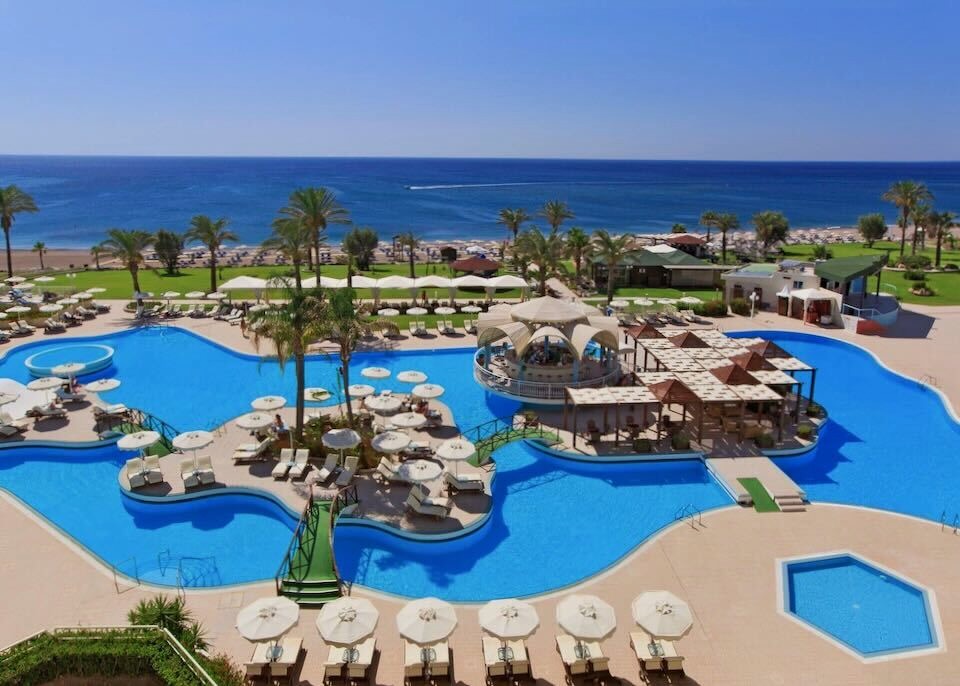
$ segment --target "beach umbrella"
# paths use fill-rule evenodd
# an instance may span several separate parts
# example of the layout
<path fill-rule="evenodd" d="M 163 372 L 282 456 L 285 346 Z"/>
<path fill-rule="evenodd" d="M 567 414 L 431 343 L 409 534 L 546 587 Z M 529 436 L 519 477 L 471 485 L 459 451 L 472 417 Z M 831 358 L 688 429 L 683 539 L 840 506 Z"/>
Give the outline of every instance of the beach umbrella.
<path fill-rule="evenodd" d="M 402 402 L 399 397 L 391 395 L 378 395 L 374 396 L 369 396 L 364 399 L 364 405 L 370 410 L 381 413 L 386 413 L 395 412 L 400 409 Z"/>
<path fill-rule="evenodd" d="M 583 594 L 573 594 L 563 599 L 556 607 L 556 621 L 564 630 L 579 641 L 586 641 L 603 639 L 611 633 L 616 627 L 616 622 L 614 610 L 609 604 L 596 596 Z"/>
<path fill-rule="evenodd" d="M 481 312 L 483 309 L 478 306 L 473 305 L 469 305 L 461 308 L 461 312 L 471 314 L 475 314 Z"/>
<path fill-rule="evenodd" d="M 27 389 L 35 391 L 43 391 L 55 389 L 63 385 L 63 379 L 55 376 L 49 376 L 47 377 L 42 377 L 32 380 L 27 385 Z"/>
<path fill-rule="evenodd" d="M 236 620 L 236 628 L 243 637 L 252 641 L 276 640 L 292 628 L 299 621 L 299 607 L 295 601 L 283 596 L 273 596 L 259 599 L 242 609 L 238 614 Z"/>
<path fill-rule="evenodd" d="M 241 416 L 235 420 L 235 424 L 241 428 L 249 430 L 256 430 L 263 429 L 269 426 L 273 423 L 273 419 L 269 414 L 262 412 L 253 412 Z"/>
<path fill-rule="evenodd" d="M 440 458 L 454 463 L 455 474 L 459 472 L 457 466 L 459 462 L 468 460 L 476 455 L 476 448 L 473 443 L 461 437 L 458 437 L 448 440 L 439 445 L 435 451 L 436 456 Z"/>
<path fill-rule="evenodd" d="M 0 392 L 0 405 L 8 404 L 15 401 L 19 398 L 18 394 L 4 392 Z"/>
<path fill-rule="evenodd" d="M 378 310 L 377 315 L 385 317 L 391 317 L 398 316 L 400 313 L 398 309 L 392 308 L 385 308 Z"/>
<path fill-rule="evenodd" d="M 405 412 L 392 416 L 390 422 L 395 426 L 403 428 L 411 428 L 415 429 L 423 426 L 427 421 L 426 416 L 420 413 L 414 412 Z"/>
<path fill-rule="evenodd" d="M 88 288 L 86 292 L 94 294 L 104 293 L 108 289 L 101 287 L 90 287 L 92 288 Z"/>
<path fill-rule="evenodd" d="M 34 278 L 34 282 L 45 283 L 51 282 L 55 280 L 55 278 L 51 276 L 41 276 Z"/>
<path fill-rule="evenodd" d="M 252 409 L 263 412 L 269 412 L 278 410 L 282 408 L 286 405 L 286 400 L 283 396 L 269 395 L 256 398 L 251 403 Z"/>
<path fill-rule="evenodd" d="M 81 291 L 83 292 L 76 293 L 72 296 L 80 300 L 86 300 L 93 299 L 94 295 L 88 291 Z"/>
<path fill-rule="evenodd" d="M 9 284 L 19 284 L 25 282 L 27 279 L 21 276 L 12 276 L 3 280 Z"/>
<path fill-rule="evenodd" d="M 175 449 L 182 451 L 190 450 L 193 454 L 194 460 L 194 468 L 199 469 L 198 460 L 196 451 L 209 445 L 213 442 L 214 438 L 213 434 L 207 431 L 200 430 L 196 430 L 179 434 L 173 439 L 172 444 Z"/>
<path fill-rule="evenodd" d="M 331 393 L 323 387 L 309 387 L 304 389 L 304 400 L 307 402 L 322 402 L 327 400 L 331 397 Z"/>
<path fill-rule="evenodd" d="M 638 298 L 633 301 L 635 305 L 643 307 L 647 307 L 655 305 L 654 301 L 648 298 Z"/>
<path fill-rule="evenodd" d="M 694 296 L 685 296 L 680 298 L 678 302 L 684 304 L 689 304 L 693 305 L 702 303 L 701 299 Z"/>
<path fill-rule="evenodd" d="M 18 321 L 20 318 L 20 314 L 25 313 L 31 312 L 33 308 L 29 307 L 20 305 L 16 305 L 11 307 L 6 310 L 7 313 L 14 313 L 18 315 Z"/>
<path fill-rule="evenodd" d="M 361 442 L 361 436 L 355 431 L 348 428 L 333 429 L 324 433 L 321 439 L 324 446 L 341 451 L 355 447 Z"/>
<path fill-rule="evenodd" d="M 249 313 L 253 313 L 257 312 L 264 311 L 270 308 L 270 305 L 264 303 L 260 303 L 251 306 L 247 309 Z"/>
<path fill-rule="evenodd" d="M 227 293 L 217 292 L 212 292 L 203 296 L 207 299 L 216 300 L 221 300 L 227 297 Z"/>
<path fill-rule="evenodd" d="M 629 303 L 624 300 L 614 300 L 609 303 L 609 307 L 616 309 L 623 309 L 628 307 Z"/>
<path fill-rule="evenodd" d="M 369 367 L 366 367 L 361 370 L 361 375 L 367 378 L 380 379 L 389 377 L 391 374 L 390 370 L 382 367 L 373 366 Z"/>
<path fill-rule="evenodd" d="M 688 605 L 672 593 L 665 591 L 652 591 L 642 593 L 635 598 L 631 606 L 634 620 L 648 633 L 655 638 L 674 640 L 682 638 L 690 629 L 693 623 L 692 614 Z"/>
<path fill-rule="evenodd" d="M 353 384 L 348 387 L 348 394 L 353 398 L 364 398 L 375 393 L 375 389 L 372 386 L 364 384 Z"/>
<path fill-rule="evenodd" d="M 190 291 L 185 294 L 185 297 L 191 299 L 205 298 L 205 292 L 201 291 Z M 89 289 L 91 293 L 94 289 Z"/>
<path fill-rule="evenodd" d="M 84 388 L 89 391 L 99 393 L 113 390 L 120 386 L 121 382 L 114 378 L 105 378 L 90 382 L 84 385 Z"/>
<path fill-rule="evenodd" d="M 31 283 L 22 283 L 17 286 L 18 290 L 23 291 L 27 291 L 31 290 L 35 288 L 35 284 Z"/>
<path fill-rule="evenodd" d="M 443 472 L 442 465 L 431 460 L 421 459 L 415 459 L 404 462 L 399 469 L 399 473 L 401 478 L 414 483 L 421 483 L 435 480 L 441 476 Z"/>
<path fill-rule="evenodd" d="M 180 292 L 172 291 L 167 291 L 161 294 L 162 298 L 167 300 L 168 306 L 171 299 L 179 297 L 181 294 Z"/>
<path fill-rule="evenodd" d="M 68 362 L 56 366 L 51 369 L 53 375 L 61 377 L 72 377 L 82 372 L 86 367 L 85 363 L 73 362 Z"/>
<path fill-rule="evenodd" d="M 49 303 L 43 305 L 38 308 L 40 312 L 45 313 L 51 313 L 49 314 L 60 312 L 63 308 L 63 306 L 53 303 Z"/>
<path fill-rule="evenodd" d="M 406 383 L 412 383 L 417 384 L 424 383 L 427 379 L 427 375 L 423 372 L 412 370 L 408 370 L 397 373 L 396 380 Z"/>
<path fill-rule="evenodd" d="M 409 309 L 405 312 L 409 315 L 417 316 L 421 316 L 426 315 L 428 311 L 422 307 L 414 307 Z"/>
<path fill-rule="evenodd" d="M 654 301 L 658 304 L 667 305 L 672 305 L 678 303 L 677 299 L 671 298 L 659 298 Z"/>
<path fill-rule="evenodd" d="M 356 644 L 373 633 L 378 622 L 379 612 L 370 601 L 364 598 L 345 596 L 325 604 L 319 613 L 316 622 L 317 629 L 324 640 L 329 643 L 345 646 Z"/>
<path fill-rule="evenodd" d="M 391 454 L 399 452 L 408 447 L 411 441 L 410 437 L 406 434 L 394 431 L 387 431 L 377 435 L 372 439 L 371 444 L 375 451 L 382 453 Z"/>
<path fill-rule="evenodd" d="M 130 451 L 137 450 L 141 451 L 154 445 L 159 442 L 161 437 L 159 433 L 154 431 L 141 431 L 133 433 L 126 434 L 117 441 L 117 449 Z"/>
<path fill-rule="evenodd" d="M 67 306 L 79 304 L 79 300 L 73 297 L 66 297 L 56 301 L 58 305 Z"/>
<path fill-rule="evenodd" d="M 451 315 L 456 313 L 456 309 L 452 307 L 446 306 L 442 306 L 436 308 L 434 312 L 439 315 Z"/>
<path fill-rule="evenodd" d="M 451 604 L 436 598 L 424 598 L 409 602 L 401 609 L 396 618 L 397 627 L 401 636 L 419 645 L 427 645 L 437 643 L 447 638 L 457 626 L 457 619 L 455 609 Z"/>
<path fill-rule="evenodd" d="M 505 641 L 510 640 L 521 640 L 529 638 L 539 626 L 539 618 L 535 608 L 529 603 L 516 599 L 501 599 L 491 601 L 484 605 L 478 612 L 478 617 L 481 627 L 489 633 Z"/>
<path fill-rule="evenodd" d="M 414 396 L 425 399 L 433 399 L 439 397 L 443 394 L 445 389 L 440 385 L 428 383 L 424 383 L 414 387 L 411 392 Z"/>

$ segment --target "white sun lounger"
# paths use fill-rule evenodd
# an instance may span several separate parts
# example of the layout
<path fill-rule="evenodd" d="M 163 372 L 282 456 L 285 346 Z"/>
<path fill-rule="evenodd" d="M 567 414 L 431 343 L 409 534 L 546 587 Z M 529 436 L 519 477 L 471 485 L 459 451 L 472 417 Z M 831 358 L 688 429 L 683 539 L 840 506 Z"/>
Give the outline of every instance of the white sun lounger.
<path fill-rule="evenodd" d="M 242 444 L 236 448 L 231 459 L 236 462 L 260 460 L 264 459 L 264 454 L 273 443 L 275 439 L 270 435 L 258 443 L 254 443 Z"/>
<path fill-rule="evenodd" d="M 334 452 L 329 452 L 326 457 L 324 463 L 317 473 L 317 480 L 320 484 L 326 482 L 333 474 L 336 470 L 338 465 L 338 455 Z"/>
<path fill-rule="evenodd" d="M 295 455 L 293 463 L 290 468 L 288 474 L 291 479 L 301 478 L 305 476 L 310 467 L 309 460 L 309 449 L 297 449 Z"/>
<path fill-rule="evenodd" d="M 335 483 L 339 487 L 344 487 L 350 484 L 359 465 L 359 456 L 351 455 L 345 458 L 344 466 Z"/>
<path fill-rule="evenodd" d="M 125 472 L 131 489 L 136 489 L 145 486 L 147 482 L 140 458 L 133 458 L 126 461 L 125 466 Z"/>
<path fill-rule="evenodd" d="M 291 448 L 284 448 L 281 451 L 278 463 L 274 467 L 272 471 L 272 477 L 276 480 L 284 479 L 286 476 L 293 463 L 295 451 Z"/>
<path fill-rule="evenodd" d="M 199 470 L 198 476 L 201 484 L 210 484 L 215 482 L 215 474 L 213 469 L 211 457 L 208 455 L 200 455 L 197 459 Z"/>
<path fill-rule="evenodd" d="M 384 480 L 390 483 L 409 484 L 410 482 L 400 476 L 398 468 L 386 457 L 382 457 L 377 466 L 377 474 Z"/>
<path fill-rule="evenodd" d="M 462 491 L 483 492 L 485 488 L 485 484 L 481 479 L 473 478 L 463 478 L 450 472 L 444 472 L 444 481 L 452 488 L 457 491 Z"/>
<path fill-rule="evenodd" d="M 145 467 L 144 471 L 144 475 L 148 483 L 153 484 L 160 483 L 164 481 L 160 465 L 159 456 L 155 455 L 148 455 L 144 457 L 144 463 Z"/>

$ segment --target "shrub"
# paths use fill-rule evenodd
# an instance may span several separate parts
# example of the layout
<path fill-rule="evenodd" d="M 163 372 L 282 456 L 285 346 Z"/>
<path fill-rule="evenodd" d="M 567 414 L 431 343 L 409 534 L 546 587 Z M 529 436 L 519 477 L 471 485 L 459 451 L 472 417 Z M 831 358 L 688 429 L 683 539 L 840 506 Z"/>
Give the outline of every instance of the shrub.
<path fill-rule="evenodd" d="M 671 445 L 674 450 L 689 450 L 690 446 L 690 439 L 684 434 L 678 433 L 671 436 Z"/>
<path fill-rule="evenodd" d="M 827 260 L 832 258 L 833 254 L 830 248 L 824 244 L 818 244 L 814 245 L 811 253 L 814 260 Z"/>
<path fill-rule="evenodd" d="M 757 447 L 761 449 L 769 449 L 774 447 L 775 443 L 773 435 L 769 433 L 764 433 L 757 436 L 755 440 Z"/>
<path fill-rule="evenodd" d="M 810 402 L 807 407 L 806 412 L 807 416 L 814 418 L 818 418 L 823 416 L 824 414 L 823 408 L 816 402 Z"/>
<path fill-rule="evenodd" d="M 636 438 L 633 442 L 633 448 L 634 452 L 639 453 L 647 453 L 651 452 L 653 447 L 650 439 L 644 438 Z"/>
<path fill-rule="evenodd" d="M 904 272 L 904 278 L 907 280 L 916 281 L 920 282 L 926 280 L 926 275 L 924 271 L 912 269 L 909 269 Z"/>
<path fill-rule="evenodd" d="M 200 660 L 205 669 L 216 682 L 221 686 L 243 686 L 247 683 L 244 673 L 231 660 L 226 654 L 220 653 L 211 658 L 204 658 Z"/>
<path fill-rule="evenodd" d="M 930 267 L 931 263 L 931 257 L 924 255 L 906 255 L 902 258 L 901 263 L 906 269 L 913 270 L 921 270 Z"/>
<path fill-rule="evenodd" d="M 717 300 L 713 300 L 696 304 L 691 308 L 696 315 L 706 317 L 723 317 L 727 316 L 727 306 L 723 301 Z"/>
<path fill-rule="evenodd" d="M 729 309 L 735 314 L 743 316 L 749 316 L 751 309 L 750 303 L 745 298 L 734 298 L 729 305 Z"/>
<path fill-rule="evenodd" d="M 797 437 L 807 440 L 812 439 L 813 429 L 813 425 L 806 423 L 802 423 L 797 425 L 796 432 Z"/>
<path fill-rule="evenodd" d="M 945 263 L 943 266 L 943 270 L 946 271 L 958 271 L 958 265 L 954 263 Z"/>

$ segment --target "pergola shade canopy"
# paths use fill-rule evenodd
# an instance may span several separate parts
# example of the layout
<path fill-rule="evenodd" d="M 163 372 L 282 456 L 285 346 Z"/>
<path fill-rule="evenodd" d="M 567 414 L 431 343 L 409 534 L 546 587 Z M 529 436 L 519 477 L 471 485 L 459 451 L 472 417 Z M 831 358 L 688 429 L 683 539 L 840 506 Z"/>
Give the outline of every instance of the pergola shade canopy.
<path fill-rule="evenodd" d="M 887 255 L 862 255 L 834 258 L 815 264 L 814 273 L 822 279 L 843 283 L 847 283 L 863 277 L 867 277 L 875 274 L 882 270 L 887 261 Z"/>
<path fill-rule="evenodd" d="M 454 271 L 467 272 L 490 272 L 495 271 L 501 267 L 499 262 L 476 256 L 452 261 L 450 266 Z"/>
<path fill-rule="evenodd" d="M 706 348 L 710 346 L 692 332 L 687 331 L 675 336 L 671 339 L 676 347 L 681 348 Z"/>
<path fill-rule="evenodd" d="M 710 370 L 710 372 L 721 382 L 728 385 L 755 385 L 760 382 L 748 371 L 744 368 L 736 364 L 730 365 Z"/>
<path fill-rule="evenodd" d="M 662 382 L 653 384 L 649 386 L 650 390 L 659 401 L 664 404 L 677 404 L 696 403 L 700 402 L 699 396 L 681 381 L 677 379 L 670 379 Z"/>
<path fill-rule="evenodd" d="M 774 342 L 768 340 L 764 340 L 747 346 L 748 349 L 757 353 L 765 358 L 789 358 L 792 356 Z"/>
<path fill-rule="evenodd" d="M 647 340 L 664 338 L 663 334 L 658 329 L 651 325 L 646 323 L 642 324 L 638 324 L 627 327 L 625 333 L 636 340 Z"/>
<path fill-rule="evenodd" d="M 777 368 L 757 352 L 751 351 L 752 352 L 735 355 L 729 359 L 735 364 L 748 371 L 772 370 Z"/>

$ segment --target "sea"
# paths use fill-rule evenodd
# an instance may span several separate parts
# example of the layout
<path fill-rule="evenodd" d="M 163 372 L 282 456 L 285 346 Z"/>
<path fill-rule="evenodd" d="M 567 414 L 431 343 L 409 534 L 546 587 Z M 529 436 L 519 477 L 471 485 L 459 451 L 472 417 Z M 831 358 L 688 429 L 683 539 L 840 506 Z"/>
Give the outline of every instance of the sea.
<path fill-rule="evenodd" d="M 25 156 L 0 155 L 0 185 L 16 184 L 33 196 L 41 211 L 17 217 L 11 236 L 14 247 L 31 247 L 37 240 L 58 248 L 87 248 L 103 239 L 105 230 L 111 227 L 184 230 L 195 213 L 228 218 L 244 244 L 258 244 L 268 235 L 270 223 L 294 188 L 313 185 L 330 187 L 349 211 L 355 225 L 373 227 L 385 241 L 398 233 L 412 231 L 423 240 L 500 239 L 508 235 L 496 218 L 501 207 L 524 208 L 534 217 L 532 224 L 546 225 L 536 212 L 547 200 L 565 200 L 576 216 L 566 225 L 640 233 L 661 232 L 680 222 L 694 232 L 700 213 L 708 209 L 738 214 L 746 228 L 751 214 L 764 210 L 782 210 L 794 227 L 851 226 L 863 214 L 882 211 L 892 223 L 896 211 L 880 197 L 893 180 L 912 179 L 925 182 L 934 194 L 936 208 L 960 212 L 960 162 L 928 163 L 651 161 L 438 158 L 313 158 Z M 347 227 L 337 226 L 330 230 L 330 240 L 337 243 Z"/>

